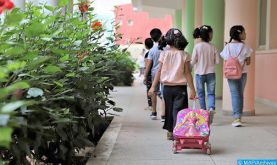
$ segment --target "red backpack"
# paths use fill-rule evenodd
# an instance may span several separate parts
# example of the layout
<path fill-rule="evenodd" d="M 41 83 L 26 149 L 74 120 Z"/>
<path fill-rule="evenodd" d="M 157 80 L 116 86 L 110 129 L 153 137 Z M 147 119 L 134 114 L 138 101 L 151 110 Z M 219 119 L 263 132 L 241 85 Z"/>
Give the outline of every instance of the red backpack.
<path fill-rule="evenodd" d="M 240 79 L 242 74 L 243 67 L 239 62 L 237 58 L 238 58 L 242 51 L 244 46 L 243 45 L 237 56 L 233 57 L 232 55 L 231 57 L 231 52 L 229 46 L 227 46 L 229 55 L 228 59 L 224 61 L 224 69 L 223 67 L 224 72 L 224 76 L 228 79 Z"/>

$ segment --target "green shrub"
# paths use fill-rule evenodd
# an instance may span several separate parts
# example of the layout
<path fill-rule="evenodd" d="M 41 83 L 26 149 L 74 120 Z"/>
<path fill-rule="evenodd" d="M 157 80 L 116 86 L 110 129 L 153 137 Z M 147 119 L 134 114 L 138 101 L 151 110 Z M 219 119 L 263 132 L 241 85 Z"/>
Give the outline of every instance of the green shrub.
<path fill-rule="evenodd" d="M 117 86 L 131 86 L 134 80 L 133 72 L 135 71 L 135 62 L 132 61 L 128 52 L 124 51 L 115 51 L 113 57 L 115 58 L 114 61 L 115 61 L 113 65 L 115 66 L 116 70 L 114 71 L 113 78 L 113 84 Z M 117 71 L 118 70 L 120 71 Z"/>
<path fill-rule="evenodd" d="M 126 53 L 120 52 L 113 43 L 99 44 L 105 30 L 101 27 L 91 29 L 90 25 L 96 21 L 91 13 L 87 12 L 87 19 L 81 19 L 79 14 L 64 14 L 62 8 L 34 6 L 28 4 L 25 13 L 16 9 L 9 13 L 0 27 L 0 119 L 7 117 L 6 123 L 0 123 L 1 136 L 0 141 L 0 158 L 8 161 L 12 164 L 29 164 L 27 157 L 46 163 L 74 164 L 74 158 L 75 152 L 89 145 L 96 145 L 100 135 L 102 127 L 107 123 L 105 119 L 108 110 L 121 111 L 108 96 L 114 85 L 114 79 L 118 81 L 120 76 L 125 75 L 124 84 L 131 84 L 133 80 L 132 75 L 134 64 L 129 59 Z M 49 14 L 45 14 L 42 10 L 48 10 Z"/>

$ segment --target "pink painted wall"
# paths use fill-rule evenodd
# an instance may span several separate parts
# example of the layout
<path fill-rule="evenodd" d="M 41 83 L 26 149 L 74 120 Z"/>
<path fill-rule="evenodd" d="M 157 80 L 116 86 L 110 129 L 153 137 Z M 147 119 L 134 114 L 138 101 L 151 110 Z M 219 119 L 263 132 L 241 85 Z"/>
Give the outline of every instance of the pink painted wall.
<path fill-rule="evenodd" d="M 272 50 L 270 51 L 266 51 L 256 52 L 256 63 L 255 76 L 256 82 L 255 87 L 256 97 L 268 100 L 277 103 L 277 84 L 276 86 L 277 78 L 277 50 L 273 51 Z"/>
<path fill-rule="evenodd" d="M 147 12 L 143 12 L 139 11 L 140 12 L 133 11 L 133 7 L 131 4 L 128 4 L 124 5 L 118 6 L 118 8 L 114 11 L 116 16 L 116 23 L 119 23 L 120 19 L 122 23 L 122 24 L 118 30 L 117 29 L 117 33 L 119 33 L 123 34 L 123 38 L 116 43 L 123 45 L 126 44 L 126 40 L 129 39 L 131 42 L 135 40 L 139 37 L 140 38 L 139 42 L 144 42 L 145 38 L 146 38 L 150 37 L 149 33 L 151 29 L 155 28 L 159 28 L 164 33 L 169 29 L 172 27 L 172 16 L 167 16 L 159 18 L 149 18 L 149 16 Z M 132 20 L 133 21 L 133 25 L 132 26 L 128 25 L 128 20 Z"/>
<path fill-rule="evenodd" d="M 255 96 L 258 98 L 267 100 L 274 103 L 277 103 L 277 84 L 276 86 L 277 78 L 277 48 L 277 37 L 275 33 L 277 26 L 276 16 L 277 14 L 277 1 L 273 0 L 269 1 L 270 3 L 270 12 L 269 23 L 266 25 L 269 26 L 267 37 L 268 37 L 268 46 L 267 44 L 269 50 L 259 51 L 256 52 L 256 59 L 255 80 Z"/>

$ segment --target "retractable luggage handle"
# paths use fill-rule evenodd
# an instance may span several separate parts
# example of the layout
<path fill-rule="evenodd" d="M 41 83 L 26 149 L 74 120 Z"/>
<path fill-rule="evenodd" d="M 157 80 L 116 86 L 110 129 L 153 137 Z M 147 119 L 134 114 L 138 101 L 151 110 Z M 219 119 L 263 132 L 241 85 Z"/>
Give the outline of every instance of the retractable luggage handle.
<path fill-rule="evenodd" d="M 196 100 L 198 99 L 194 99 L 192 103 L 192 109 L 195 110 L 196 110 Z"/>

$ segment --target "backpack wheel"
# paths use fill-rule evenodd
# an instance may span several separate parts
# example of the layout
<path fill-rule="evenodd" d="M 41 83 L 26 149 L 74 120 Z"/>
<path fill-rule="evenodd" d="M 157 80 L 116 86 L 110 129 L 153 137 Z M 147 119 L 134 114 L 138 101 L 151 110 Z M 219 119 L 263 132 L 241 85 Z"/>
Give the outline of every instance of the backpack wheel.
<path fill-rule="evenodd" d="M 210 155 L 211 155 L 211 148 L 208 148 L 206 151 L 207 154 Z"/>
<path fill-rule="evenodd" d="M 172 150 L 173 154 L 176 154 L 177 152 L 177 143 L 175 139 L 173 142 Z"/>
<path fill-rule="evenodd" d="M 177 152 L 177 151 L 176 147 L 173 147 L 172 150 L 173 154 L 176 154 Z"/>
<path fill-rule="evenodd" d="M 208 141 L 205 145 L 206 145 L 206 153 L 209 155 L 211 155 L 211 145 Z"/>

